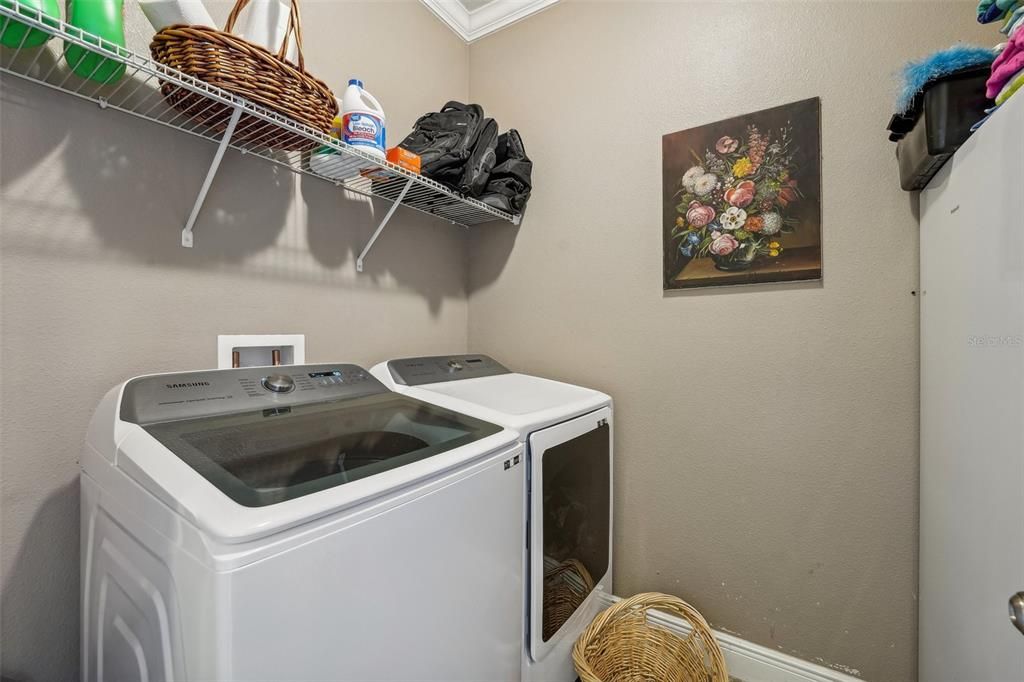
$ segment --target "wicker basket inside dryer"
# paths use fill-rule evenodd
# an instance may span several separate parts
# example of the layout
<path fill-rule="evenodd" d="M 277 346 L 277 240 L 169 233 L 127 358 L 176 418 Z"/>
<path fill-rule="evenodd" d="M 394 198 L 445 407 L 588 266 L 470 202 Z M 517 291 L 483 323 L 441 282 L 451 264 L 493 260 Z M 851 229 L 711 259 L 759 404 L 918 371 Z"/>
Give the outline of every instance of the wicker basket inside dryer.
<path fill-rule="evenodd" d="M 231 34 L 238 16 L 250 0 L 237 0 L 222 31 L 204 26 L 174 25 L 163 28 L 155 34 L 150 49 L 155 60 L 205 82 L 264 106 L 293 120 L 328 134 L 338 110 L 336 99 L 327 85 L 306 72 L 302 44 L 301 23 L 297 0 L 292 0 L 287 33 L 276 55 L 262 47 Z M 170 104 L 193 120 L 215 130 L 226 128 L 232 109 L 227 103 L 212 103 L 209 97 L 197 94 L 165 81 L 161 86 L 162 93 Z M 238 123 L 233 137 L 235 141 L 284 150 L 305 150 L 317 144 L 299 133 L 286 133 L 278 126 L 267 123 L 252 115 L 244 115 Z M 285 59 L 290 37 L 296 41 L 298 65 L 293 64 Z"/>
<path fill-rule="evenodd" d="M 576 559 L 569 559 L 560 563 L 545 556 L 543 600 L 543 613 L 542 630 L 544 641 L 550 639 L 578 608 L 594 588 L 594 582 L 584 565 Z"/>
<path fill-rule="evenodd" d="M 576 642 L 572 654 L 581 682 L 727 682 L 729 678 L 721 651 L 708 624 L 696 609 L 680 599 L 660 593 L 643 593 L 617 603 L 597 616 Z M 690 633 L 684 637 L 648 621 L 648 610 L 655 610 L 686 621 L 690 627 Z"/>

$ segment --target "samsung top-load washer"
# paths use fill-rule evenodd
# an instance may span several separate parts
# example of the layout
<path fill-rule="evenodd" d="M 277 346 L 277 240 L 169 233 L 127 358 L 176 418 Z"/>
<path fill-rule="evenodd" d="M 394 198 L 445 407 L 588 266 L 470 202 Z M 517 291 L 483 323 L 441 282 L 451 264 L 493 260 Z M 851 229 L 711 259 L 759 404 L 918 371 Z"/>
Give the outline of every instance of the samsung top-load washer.
<path fill-rule="evenodd" d="M 202 371 L 137 377 L 115 388 L 103 398 L 91 422 L 82 458 L 82 654 L 84 681 L 301 681 L 516 680 L 521 675 L 521 542 L 524 490 L 522 452 L 516 433 L 484 420 L 391 392 L 362 368 L 346 364 Z"/>
<path fill-rule="evenodd" d="M 563 682 L 577 679 L 570 654 L 574 642 L 596 614 L 607 605 L 612 586 L 611 548 L 612 538 L 612 400 L 599 391 L 510 371 L 484 354 L 398 359 L 377 365 L 370 371 L 390 388 L 409 396 L 516 430 L 527 450 L 527 509 L 522 546 L 527 577 L 524 587 L 525 620 L 522 679 L 528 681 Z"/>

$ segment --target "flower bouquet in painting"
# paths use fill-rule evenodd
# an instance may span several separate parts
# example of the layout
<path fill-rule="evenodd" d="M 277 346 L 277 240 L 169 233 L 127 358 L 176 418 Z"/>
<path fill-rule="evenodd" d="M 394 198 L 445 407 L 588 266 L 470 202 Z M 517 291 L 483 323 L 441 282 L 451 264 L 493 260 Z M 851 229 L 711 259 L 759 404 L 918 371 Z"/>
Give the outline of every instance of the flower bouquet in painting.
<path fill-rule="evenodd" d="M 694 164 L 682 175 L 675 195 L 677 216 L 670 236 L 685 258 L 711 258 L 719 271 L 736 271 L 748 269 L 759 259 L 779 257 L 785 248 L 785 235 L 793 231 L 797 219 L 787 216 L 787 208 L 801 197 L 794 156 L 795 147 L 790 126 L 764 131 L 752 124 L 738 137 L 722 136 L 701 156 L 692 150 Z"/>
<path fill-rule="evenodd" d="M 666 290 L 821 279 L 821 100 L 810 98 L 666 134 L 662 138 L 663 285 Z"/>

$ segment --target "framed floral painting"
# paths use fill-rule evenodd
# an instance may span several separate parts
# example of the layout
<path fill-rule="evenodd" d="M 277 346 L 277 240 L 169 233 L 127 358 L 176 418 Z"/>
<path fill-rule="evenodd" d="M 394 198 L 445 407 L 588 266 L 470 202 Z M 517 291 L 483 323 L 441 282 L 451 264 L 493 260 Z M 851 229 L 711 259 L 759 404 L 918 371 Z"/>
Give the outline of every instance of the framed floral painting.
<path fill-rule="evenodd" d="M 664 289 L 671 290 L 701 287 L 821 279 L 821 210 L 820 99 L 813 98 L 663 136 L 663 205 Z"/>

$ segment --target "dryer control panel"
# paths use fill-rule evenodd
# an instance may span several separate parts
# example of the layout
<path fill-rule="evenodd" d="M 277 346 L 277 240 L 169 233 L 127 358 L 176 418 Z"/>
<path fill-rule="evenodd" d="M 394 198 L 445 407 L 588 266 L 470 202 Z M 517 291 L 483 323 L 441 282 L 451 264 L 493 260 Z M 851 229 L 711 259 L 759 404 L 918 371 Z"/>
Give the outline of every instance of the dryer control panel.
<path fill-rule="evenodd" d="M 275 409 L 314 402 L 342 400 L 389 392 L 386 387 L 361 367 L 349 364 L 318 364 L 314 365 L 294 365 L 215 370 L 147 376 L 133 379 L 126 384 L 122 395 L 120 419 L 140 425 L 248 411 L 263 408 Z"/>
<path fill-rule="evenodd" d="M 388 366 L 390 373 L 397 384 L 411 386 L 491 376 L 510 373 L 510 371 L 499 363 L 486 355 L 458 355 L 409 358 L 389 361 Z"/>

